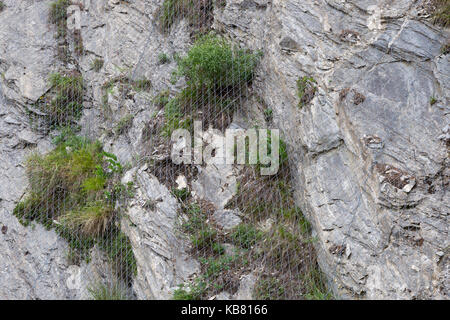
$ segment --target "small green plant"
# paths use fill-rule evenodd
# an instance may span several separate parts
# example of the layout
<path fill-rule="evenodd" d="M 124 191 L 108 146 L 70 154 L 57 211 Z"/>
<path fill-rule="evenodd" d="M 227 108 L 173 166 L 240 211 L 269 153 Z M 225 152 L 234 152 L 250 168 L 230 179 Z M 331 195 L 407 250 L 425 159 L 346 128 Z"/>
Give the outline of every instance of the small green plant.
<path fill-rule="evenodd" d="M 305 76 L 302 78 L 297 80 L 297 87 L 299 102 L 299 107 L 301 108 L 305 106 L 307 104 L 313 99 L 315 95 L 317 90 L 317 86 L 316 85 L 317 83 L 314 78 Z"/>
<path fill-rule="evenodd" d="M 320 270 L 316 264 L 315 268 L 308 270 L 302 277 L 303 282 L 305 286 L 305 292 L 304 297 L 309 300 L 329 300 L 333 299 L 332 293 L 327 289 L 325 276 Z"/>
<path fill-rule="evenodd" d="M 272 277 L 268 277 L 264 278 L 260 278 L 257 282 L 255 286 L 254 293 L 256 300 L 281 300 L 284 298 L 285 290 L 280 280 L 276 278 Z"/>
<path fill-rule="evenodd" d="M 173 188 L 172 190 L 172 194 L 180 201 L 186 201 L 189 196 L 190 196 L 190 192 L 188 189 L 188 188 L 179 189 Z"/>
<path fill-rule="evenodd" d="M 189 14 L 189 12 L 193 10 L 194 4 L 193 0 L 165 0 L 160 11 L 159 21 L 161 27 L 165 32 L 169 31 L 174 23 L 178 17 L 185 16 Z"/>
<path fill-rule="evenodd" d="M 432 106 L 437 103 L 437 99 L 435 97 L 431 97 L 430 100 L 430 105 Z"/>
<path fill-rule="evenodd" d="M 99 72 L 102 68 L 104 64 L 104 60 L 98 58 L 96 59 L 92 62 L 91 68 L 96 72 Z"/>
<path fill-rule="evenodd" d="M 263 238 L 263 232 L 257 230 L 254 226 L 247 224 L 242 224 L 237 226 L 231 236 L 232 241 L 243 248 L 249 249 L 256 244 Z"/>
<path fill-rule="evenodd" d="M 265 110 L 264 109 L 264 114 L 266 122 L 270 123 L 272 121 L 273 117 L 273 110 L 269 108 Z"/>
<path fill-rule="evenodd" d="M 160 64 L 165 64 L 170 62 L 170 59 L 167 54 L 163 53 L 160 53 L 158 56 L 158 60 Z"/>
<path fill-rule="evenodd" d="M 2 12 L 6 6 L 5 5 L 2 0 L 1 2 L 0 0 L 0 12 Z"/>
<path fill-rule="evenodd" d="M 203 274 L 199 276 L 186 286 L 182 284 L 179 287 L 174 293 L 174 300 L 198 300 L 204 298 L 208 293 L 217 293 L 223 290 L 225 284 L 223 281 L 223 275 L 230 272 L 237 266 L 245 266 L 248 262 L 239 255 L 237 254 L 232 256 L 228 255 L 222 255 L 218 257 L 200 258 L 199 260 L 202 266 Z"/>
<path fill-rule="evenodd" d="M 181 129 L 185 129 L 191 131 L 193 122 L 191 117 L 185 117 L 179 105 L 179 99 L 175 98 L 167 103 L 165 107 L 165 111 L 164 115 L 166 120 L 164 125 L 162 129 L 162 135 L 165 137 L 171 137 L 174 130 Z"/>
<path fill-rule="evenodd" d="M 193 203 L 195 204 L 191 204 L 186 207 L 186 214 L 187 214 L 189 218 L 182 226 L 183 231 L 188 233 L 192 235 L 201 230 L 206 228 L 207 226 L 206 222 L 206 218 L 203 214 L 201 209 L 198 204 Z"/>
<path fill-rule="evenodd" d="M 191 240 L 193 245 L 196 249 L 200 249 L 204 248 L 206 249 L 211 248 L 211 250 L 216 243 L 217 233 L 218 232 L 213 229 L 209 227 L 208 227 L 203 230 L 201 230 L 191 237 Z"/>
<path fill-rule="evenodd" d="M 50 126 L 65 126 L 70 125 L 72 121 L 76 120 L 81 116 L 81 112 L 83 108 L 83 99 L 84 93 L 83 80 L 81 75 L 74 73 L 65 75 L 58 73 L 50 74 L 50 83 L 55 94 L 55 95 L 52 101 L 44 106 L 44 110 L 48 115 L 48 122 Z"/>
<path fill-rule="evenodd" d="M 204 267 L 205 271 L 203 275 L 204 275 L 205 279 L 213 279 L 218 277 L 222 273 L 230 269 L 233 263 L 236 263 L 241 258 L 237 255 L 232 256 L 228 255 L 223 255 L 218 258 L 212 257 L 206 259 L 201 257 L 200 261 Z"/>
<path fill-rule="evenodd" d="M 197 278 L 193 282 L 186 286 L 183 284 L 179 285 L 178 289 L 175 290 L 173 295 L 173 299 L 176 300 L 200 300 L 205 293 L 207 284 L 203 281 L 201 279 Z"/>
<path fill-rule="evenodd" d="M 133 115 L 129 114 L 120 119 L 114 129 L 114 132 L 117 136 L 126 133 L 131 128 L 133 123 L 134 117 Z"/>
<path fill-rule="evenodd" d="M 110 284 L 106 285 L 101 283 L 95 285 L 88 288 L 88 292 L 89 292 L 93 300 L 105 300 L 109 301 L 116 300 L 130 300 L 126 292 L 126 288 L 122 288 L 119 284 Z"/>
<path fill-rule="evenodd" d="M 88 203 L 82 208 L 69 211 L 61 216 L 59 219 L 60 223 L 72 230 L 76 230 L 81 233 L 88 236 L 93 236 L 105 233 L 109 226 L 112 220 L 114 211 L 110 206 L 106 206 L 102 201 L 97 201 Z M 96 181 L 93 188 L 85 189 L 90 191 L 104 188 L 105 181 L 103 179 L 95 178 Z"/>
<path fill-rule="evenodd" d="M 160 108 L 162 108 L 166 106 L 169 101 L 169 98 L 170 94 L 169 90 L 162 90 L 153 100 L 154 104 Z"/>
<path fill-rule="evenodd" d="M 137 91 L 147 91 L 151 89 L 152 87 L 151 81 L 147 79 L 141 79 L 133 81 L 133 88 Z"/>

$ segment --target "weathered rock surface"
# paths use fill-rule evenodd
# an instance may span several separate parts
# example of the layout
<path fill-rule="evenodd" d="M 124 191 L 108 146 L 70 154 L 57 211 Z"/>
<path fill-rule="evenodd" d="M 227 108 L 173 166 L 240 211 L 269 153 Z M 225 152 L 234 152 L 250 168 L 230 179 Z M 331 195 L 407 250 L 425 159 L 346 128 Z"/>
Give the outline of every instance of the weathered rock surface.
<path fill-rule="evenodd" d="M 53 51 L 50 53 L 54 40 L 47 30 L 47 11 L 49 0 L 32 4 L 29 0 L 13 7 L 13 1 L 6 1 L 7 9 L 0 13 L 0 69 L 3 76 L 0 83 L 0 227 L 2 231 L 0 235 L 0 299 L 69 299 L 74 297 L 76 290 L 69 290 L 66 284 L 71 275 L 67 268 L 67 244 L 52 231 L 48 231 L 40 225 L 24 228 L 12 214 L 15 205 L 25 193 L 27 184 L 23 163 L 27 155 L 34 150 L 45 153 L 52 148 L 49 139 L 33 132 L 29 126 L 29 120 L 20 107 L 28 101 L 37 100 L 47 89 L 47 74 L 51 68 Z"/>
<path fill-rule="evenodd" d="M 448 38 L 448 32 L 419 19 L 417 4 L 410 1 L 395 1 L 387 5 L 382 1 L 252 1 L 232 0 L 225 8 L 216 11 L 215 27 L 225 32 L 232 38 L 254 49 L 262 49 L 265 54 L 255 87 L 269 107 L 273 109 L 275 123 L 282 129 L 289 144 L 290 164 L 296 168 L 297 200 L 311 221 L 320 240 L 317 245 L 321 266 L 329 277 L 338 296 L 345 298 L 399 299 L 422 298 L 448 298 L 449 292 L 449 203 L 448 190 L 449 177 L 448 144 L 442 135 L 449 122 L 449 56 L 440 53 L 440 49 Z M 318 92 L 309 105 L 299 108 L 296 92 L 296 80 L 306 75 L 311 76 L 318 82 Z M 345 255 L 333 254 L 335 245 L 345 247 Z M 438 99 L 436 104 L 429 104 L 432 97 Z M 377 138 L 367 140 L 368 135 Z"/>
<path fill-rule="evenodd" d="M 337 295 L 342 298 L 449 299 L 449 159 L 449 55 L 441 54 L 440 49 L 449 37 L 448 32 L 422 19 L 418 2 L 399 0 L 389 2 L 354 0 L 297 1 L 293 0 L 227 0 L 225 8 L 215 8 L 214 28 L 239 43 L 265 53 L 252 89 L 273 112 L 274 125 L 282 130 L 289 147 L 290 166 L 295 169 L 296 200 L 314 226 L 320 263 Z M 158 54 L 185 53 L 190 42 L 187 20 L 175 23 L 169 35 L 163 35 L 157 28 L 154 17 L 162 1 L 104 1 L 91 1 L 91 6 L 82 11 L 82 35 L 85 53 L 75 61 L 85 80 L 87 93 L 81 124 L 82 132 L 103 141 L 107 150 L 118 154 L 121 162 L 130 164 L 135 175 L 137 196 L 129 206 L 129 221 L 123 221 L 124 230 L 131 239 L 139 270 L 133 288 L 138 298 L 167 299 L 177 285 L 191 279 L 199 270 L 198 263 L 187 255 L 187 242 L 176 232 L 178 204 L 168 190 L 136 161 L 139 155 L 151 153 L 144 138 L 146 128 L 156 109 L 151 101 L 162 90 L 178 91 L 184 85 L 182 80 L 175 84 L 169 82 L 176 63 L 159 64 Z M 54 233 L 38 225 L 33 228 L 23 228 L 11 213 L 27 189 L 23 161 L 31 150 L 47 151 L 52 148 L 50 138 L 39 134 L 30 128 L 26 110 L 49 89 L 48 74 L 57 70 L 55 30 L 47 22 L 49 1 L 23 1 L 5 0 L 6 8 L 0 15 L 0 204 L 0 299 L 45 299 L 87 298 L 87 293 L 72 282 L 88 284 L 82 276 L 97 272 L 102 278 L 101 255 L 89 266 L 67 266 L 67 244 Z M 221 210 L 236 191 L 236 171 L 211 164 L 201 169 L 193 185 L 194 193 L 212 202 Z M 124 75 L 133 80 L 147 78 L 153 85 L 148 92 L 120 92 L 117 87 L 106 93 L 109 110 L 104 110 L 105 82 Z M 306 75 L 317 81 L 318 90 L 311 102 L 299 109 L 296 81 Z M 254 282 L 249 274 L 241 283 L 238 297 L 250 297 Z M 131 114 L 132 120 L 124 135 L 113 134 L 118 122 Z M 100 73 L 92 70 L 92 63 L 97 57 L 105 61 Z M 232 298 L 225 292 L 221 298 Z"/>
<path fill-rule="evenodd" d="M 138 270 L 136 279 L 133 288 L 139 299 L 170 299 L 178 285 L 186 282 L 192 279 L 194 275 L 199 273 L 199 263 L 188 254 L 189 242 L 178 229 L 182 221 L 179 214 L 180 208 L 178 201 L 174 198 L 166 187 L 159 183 L 156 177 L 147 172 L 147 166 L 130 171 L 123 178 L 124 183 L 134 180 L 136 187 L 136 195 L 129 205 L 127 212 L 128 222 L 124 221 L 123 225 L 125 233 L 129 236 L 137 262 Z"/>

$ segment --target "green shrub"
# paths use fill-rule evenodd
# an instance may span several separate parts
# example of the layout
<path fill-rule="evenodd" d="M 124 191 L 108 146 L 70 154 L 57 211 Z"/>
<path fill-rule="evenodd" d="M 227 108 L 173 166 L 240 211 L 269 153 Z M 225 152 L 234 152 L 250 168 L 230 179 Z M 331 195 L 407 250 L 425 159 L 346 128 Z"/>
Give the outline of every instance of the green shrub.
<path fill-rule="evenodd" d="M 170 138 L 173 132 L 178 129 L 185 129 L 191 131 L 193 123 L 191 116 L 183 116 L 183 113 L 179 105 L 179 99 L 175 98 L 167 103 L 165 107 L 165 114 L 164 112 L 165 119 L 165 123 L 162 129 L 162 135 Z"/>
<path fill-rule="evenodd" d="M 83 106 L 84 89 L 82 76 L 78 74 L 63 75 L 59 73 L 50 74 L 50 83 L 55 96 L 51 102 L 45 105 L 44 110 L 48 115 L 48 121 L 50 126 L 65 126 L 70 125 L 72 121 L 79 119 Z"/>
<path fill-rule="evenodd" d="M 55 140 L 56 148 L 45 156 L 34 154 L 26 161 L 26 171 L 30 185 L 29 195 L 16 206 L 13 213 L 23 225 L 27 226 L 33 221 L 41 223 L 48 228 L 54 228 L 57 233 L 67 241 L 71 250 L 71 259 L 89 259 L 89 249 L 97 244 L 106 252 L 117 275 L 129 281 L 136 270 L 136 265 L 130 243 L 127 237 L 118 230 L 119 214 L 114 208 L 117 201 L 121 199 L 125 200 L 129 196 L 127 187 L 120 184 L 120 176 L 122 172 L 122 167 L 115 156 L 103 151 L 102 146 L 97 142 L 92 142 L 84 138 L 76 136 L 67 129 Z"/>
<path fill-rule="evenodd" d="M 213 247 L 216 243 L 217 235 L 217 231 L 209 227 L 199 231 L 194 235 L 191 238 L 192 243 L 195 248 L 198 249 L 212 249 Z"/>
<path fill-rule="evenodd" d="M 6 6 L 5 5 L 2 0 L 1 2 L 0 0 L 0 12 L 2 12 Z"/>
<path fill-rule="evenodd" d="M 185 210 L 189 220 L 182 224 L 182 227 L 183 231 L 188 233 L 192 235 L 201 230 L 206 228 L 207 226 L 206 222 L 206 218 L 202 212 L 201 208 L 196 204 L 191 204 L 187 206 L 186 210 Z"/>
<path fill-rule="evenodd" d="M 187 78 L 189 87 L 205 87 L 215 90 L 243 86 L 253 79 L 254 71 L 261 55 L 252 53 L 247 50 L 236 48 L 232 48 L 231 44 L 222 38 L 212 34 L 208 34 L 198 39 L 188 53 L 186 57 L 182 58 L 179 63 L 179 72 Z"/>
<path fill-rule="evenodd" d="M 205 279 L 211 280 L 219 276 L 224 272 L 230 269 L 233 263 L 238 262 L 240 257 L 237 255 L 233 256 L 225 255 L 218 258 L 213 258 L 213 257 L 205 259 L 203 257 L 200 261 L 204 267 L 205 271 L 203 275 Z"/>

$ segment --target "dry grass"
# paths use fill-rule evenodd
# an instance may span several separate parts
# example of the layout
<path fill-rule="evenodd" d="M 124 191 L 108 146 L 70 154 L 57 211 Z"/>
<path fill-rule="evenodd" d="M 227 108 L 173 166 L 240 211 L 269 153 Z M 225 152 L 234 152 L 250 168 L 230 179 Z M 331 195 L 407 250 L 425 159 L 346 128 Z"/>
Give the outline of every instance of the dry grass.
<path fill-rule="evenodd" d="M 435 0 L 431 1 L 431 5 L 432 4 L 434 9 L 432 13 L 432 19 L 433 23 L 442 26 L 446 28 L 450 26 L 450 0 Z"/>

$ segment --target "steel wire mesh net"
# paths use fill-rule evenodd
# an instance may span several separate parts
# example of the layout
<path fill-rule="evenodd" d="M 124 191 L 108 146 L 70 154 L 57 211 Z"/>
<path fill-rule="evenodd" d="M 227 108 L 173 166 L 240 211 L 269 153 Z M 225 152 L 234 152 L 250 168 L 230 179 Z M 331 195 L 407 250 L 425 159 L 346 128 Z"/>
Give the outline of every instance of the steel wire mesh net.
<path fill-rule="evenodd" d="M 221 10 L 227 1 L 163 0 L 153 12 L 149 29 L 157 31 L 167 44 L 180 30 L 189 33 L 190 45 L 184 52 L 159 53 L 156 65 L 173 64 L 172 83 L 167 83 L 161 91 L 154 90 L 151 81 L 140 73 L 142 61 L 146 60 L 145 47 L 132 68 L 105 75 L 106 79 L 100 87 L 101 98 L 92 100 L 93 91 L 86 79 L 86 73 L 100 72 L 108 58 L 92 57 L 83 46 L 83 30 L 68 28 L 68 8 L 76 2 L 60 0 L 52 3 L 49 9 L 49 21 L 58 43 L 57 57 L 58 63 L 49 77 L 50 90 L 30 109 L 29 116 L 33 129 L 52 138 L 54 149 L 45 154 L 32 154 L 26 163 L 29 186 L 27 194 L 14 211 L 21 223 L 31 227 L 40 224 L 55 231 L 68 242 L 67 264 L 81 266 L 86 274 L 80 286 L 85 298 L 104 299 L 134 299 L 137 279 L 146 261 L 140 260 L 138 243 L 129 241 L 135 227 L 127 213 L 141 186 L 134 181 L 124 182 L 123 177 L 127 171 L 144 166 L 165 187 L 178 204 L 173 234 L 186 245 L 186 251 L 198 264 L 198 271 L 182 281 L 172 280 L 171 299 L 208 299 L 212 297 L 244 297 L 241 292 L 246 282 L 251 283 L 251 297 L 255 299 L 320 299 L 331 298 L 325 279 L 318 266 L 310 222 L 303 216 L 294 195 L 294 187 L 289 160 L 289 132 L 283 132 L 277 144 L 271 139 L 271 130 L 276 128 L 270 108 L 264 105 L 254 80 L 263 57 L 262 50 L 252 50 L 213 30 L 214 10 Z M 279 170 L 273 175 L 261 175 L 261 155 L 257 156 L 256 163 L 249 164 L 252 139 L 244 140 L 246 164 L 187 163 L 175 163 L 172 156 L 173 146 L 180 143 L 171 137 L 181 128 L 190 134 L 191 143 L 203 138 L 203 151 L 218 137 L 223 137 L 228 129 L 254 129 L 267 129 L 268 136 L 262 141 L 270 151 L 274 145 L 279 145 Z M 131 164 L 125 164 L 112 152 L 108 152 L 103 142 L 122 138 L 140 142 L 139 152 Z M 140 93 L 150 96 L 152 115 L 146 122 L 139 137 L 132 130 L 137 115 L 127 103 Z M 147 201 L 141 205 L 149 216 L 160 209 L 160 202 Z M 112 99 L 128 113 L 118 115 L 109 104 Z M 80 62 L 88 57 L 92 61 L 89 70 L 83 69 Z M 93 110 L 99 111 L 100 123 L 87 115 Z M 196 120 L 203 126 L 201 134 L 195 131 Z M 196 151 L 192 151 L 190 159 L 194 159 Z M 210 155 L 217 156 L 214 148 Z M 262 131 L 255 131 L 260 138 Z M 239 148 L 233 147 L 234 155 Z"/>

